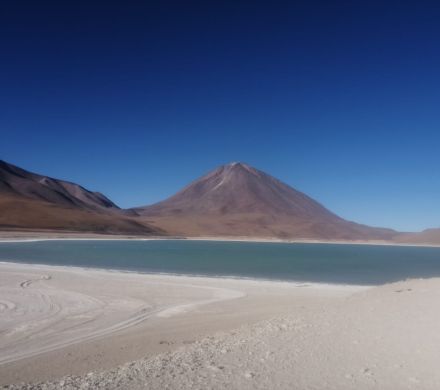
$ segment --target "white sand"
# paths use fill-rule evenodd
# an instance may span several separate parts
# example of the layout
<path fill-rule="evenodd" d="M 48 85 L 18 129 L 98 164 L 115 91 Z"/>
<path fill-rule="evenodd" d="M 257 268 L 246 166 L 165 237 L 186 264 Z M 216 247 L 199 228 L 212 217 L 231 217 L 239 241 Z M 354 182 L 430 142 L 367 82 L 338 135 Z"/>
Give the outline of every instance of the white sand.
<path fill-rule="evenodd" d="M 2 384 L 22 382 L 47 382 L 39 385 L 17 385 L 9 388 L 171 389 L 440 389 L 440 384 L 440 279 L 412 280 L 369 289 L 354 286 L 298 285 L 288 283 L 136 274 L 57 267 L 5 264 L 0 264 L 0 377 Z"/>
<path fill-rule="evenodd" d="M 245 293 L 231 289 L 192 284 L 186 279 L 179 283 L 179 278 L 174 278 L 159 276 L 141 276 L 137 274 L 122 274 L 108 271 L 88 270 L 77 268 L 50 267 L 2 263 L 0 267 L 1 271 L 0 302 L 0 328 L 1 332 L 0 345 L 0 364 L 11 362 L 57 349 L 73 344 L 102 337 L 146 321 L 151 316 L 168 317 L 193 309 L 197 306 L 242 297 Z"/>

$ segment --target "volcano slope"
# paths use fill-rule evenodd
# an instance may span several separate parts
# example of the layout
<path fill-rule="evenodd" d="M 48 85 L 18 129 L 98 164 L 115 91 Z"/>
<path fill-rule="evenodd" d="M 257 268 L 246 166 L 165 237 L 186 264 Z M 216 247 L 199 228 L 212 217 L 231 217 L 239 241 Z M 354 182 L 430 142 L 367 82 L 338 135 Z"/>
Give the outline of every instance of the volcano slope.
<path fill-rule="evenodd" d="M 215 237 L 213 236 L 323 240 L 390 240 L 398 233 L 389 229 L 375 228 L 344 220 L 311 198 L 268 174 L 243 163 L 231 163 L 220 167 L 193 182 L 177 193 L 164 201 L 151 205 L 132 209 L 146 221 L 155 225 L 174 235 Z"/>

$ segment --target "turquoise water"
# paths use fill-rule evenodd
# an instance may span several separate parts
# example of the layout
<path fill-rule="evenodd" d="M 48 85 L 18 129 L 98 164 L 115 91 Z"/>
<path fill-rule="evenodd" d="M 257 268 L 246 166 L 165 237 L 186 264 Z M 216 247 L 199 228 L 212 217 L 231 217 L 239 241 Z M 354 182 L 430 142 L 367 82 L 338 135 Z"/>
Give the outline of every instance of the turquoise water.
<path fill-rule="evenodd" d="M 134 271 L 215 276 L 223 277 L 227 276 L 282 280 L 373 285 L 410 278 L 440 276 L 440 248 L 357 245 L 278 243 L 215 242 L 201 241 L 169 240 L 147 241 L 67 241 L 0 243 L 0 260 L 27 263 L 102 268 Z"/>

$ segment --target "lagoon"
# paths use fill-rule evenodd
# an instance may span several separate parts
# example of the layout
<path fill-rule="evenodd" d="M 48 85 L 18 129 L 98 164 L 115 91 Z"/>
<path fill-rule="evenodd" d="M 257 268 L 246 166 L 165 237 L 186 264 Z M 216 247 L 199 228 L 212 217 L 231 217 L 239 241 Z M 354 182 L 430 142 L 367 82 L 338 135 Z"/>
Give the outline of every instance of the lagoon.
<path fill-rule="evenodd" d="M 14 242 L 0 242 L 0 261 L 40 264 L 84 267 L 155 273 L 194 275 L 308 282 L 367 285 L 374 285 L 412 278 L 422 278 L 440 276 L 440 248 L 432 247 L 391 246 L 379 245 L 296 243 L 239 242 L 181 240 L 52 240 L 48 241 Z"/>

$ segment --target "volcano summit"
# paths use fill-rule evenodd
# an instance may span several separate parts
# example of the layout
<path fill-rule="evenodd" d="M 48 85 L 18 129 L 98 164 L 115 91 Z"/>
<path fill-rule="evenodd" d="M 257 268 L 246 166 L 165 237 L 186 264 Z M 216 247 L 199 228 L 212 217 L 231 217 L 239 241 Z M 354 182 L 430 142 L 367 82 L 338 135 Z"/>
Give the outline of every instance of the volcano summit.
<path fill-rule="evenodd" d="M 395 234 L 394 230 L 369 227 L 342 219 L 308 196 L 264 172 L 240 162 L 234 162 L 220 167 L 193 182 L 171 197 L 159 203 L 133 209 L 141 216 L 170 233 L 187 236 L 241 236 L 316 239 L 368 240 L 390 240 Z"/>

